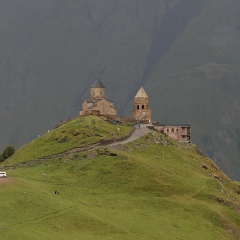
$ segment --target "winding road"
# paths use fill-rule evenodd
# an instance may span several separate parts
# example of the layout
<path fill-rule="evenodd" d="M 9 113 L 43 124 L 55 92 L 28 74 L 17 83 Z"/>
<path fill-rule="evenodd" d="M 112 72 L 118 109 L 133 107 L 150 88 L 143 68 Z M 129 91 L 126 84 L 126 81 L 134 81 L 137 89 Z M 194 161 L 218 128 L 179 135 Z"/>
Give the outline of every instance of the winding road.
<path fill-rule="evenodd" d="M 120 144 L 124 144 L 134 141 L 150 132 L 151 130 L 146 126 L 151 126 L 148 124 L 141 124 L 139 128 L 135 128 L 135 129 L 131 135 L 130 137 L 125 140 L 119 142 L 115 142 L 111 144 L 108 145 L 110 146 L 114 146 Z"/>

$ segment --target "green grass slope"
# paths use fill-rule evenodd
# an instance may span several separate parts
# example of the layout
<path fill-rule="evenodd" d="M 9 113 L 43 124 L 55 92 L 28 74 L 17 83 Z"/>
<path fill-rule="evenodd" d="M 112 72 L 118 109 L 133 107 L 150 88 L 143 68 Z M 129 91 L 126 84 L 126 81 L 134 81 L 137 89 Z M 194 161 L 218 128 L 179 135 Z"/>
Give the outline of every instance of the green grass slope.
<path fill-rule="evenodd" d="M 71 149 L 84 147 L 84 146 L 97 143 L 102 140 L 116 140 L 127 135 L 131 131 L 132 127 L 130 126 L 118 125 L 114 125 L 109 123 L 98 117 L 94 116 L 82 116 L 70 121 L 63 124 L 59 127 L 51 131 L 47 134 L 43 136 L 32 141 L 31 143 L 24 146 L 17 151 L 12 158 L 8 159 L 5 164 L 12 164 L 20 162 L 25 162 L 31 160 L 64 152 Z"/>
<path fill-rule="evenodd" d="M 30 163 L 23 167 L 13 167 L 7 170 L 8 178 L 4 180 L 0 178 L 0 200 L 1 204 L 0 225 L 0 233 L 1 239 L 16 239 L 21 240 L 32 239 L 36 240 L 49 239 L 140 239 L 234 239 L 240 239 L 239 203 L 240 199 L 238 193 L 240 189 L 240 184 L 232 181 L 209 159 L 200 154 L 196 146 L 189 144 L 181 144 L 157 132 L 152 132 L 135 141 L 124 145 L 106 146 L 57 159 L 47 160 L 37 163 Z M 39 151 L 32 147 L 32 152 Z M 202 164 L 206 165 L 207 169 L 202 168 Z M 54 194 L 57 190 L 61 194 Z"/>

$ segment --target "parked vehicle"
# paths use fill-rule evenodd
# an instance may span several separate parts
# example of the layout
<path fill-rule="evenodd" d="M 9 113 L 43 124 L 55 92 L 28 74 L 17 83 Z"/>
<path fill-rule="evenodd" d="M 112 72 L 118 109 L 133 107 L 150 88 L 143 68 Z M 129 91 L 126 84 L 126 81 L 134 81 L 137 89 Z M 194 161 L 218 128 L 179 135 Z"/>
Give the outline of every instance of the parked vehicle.
<path fill-rule="evenodd" d="M 0 178 L 6 178 L 6 172 L 0 172 Z"/>

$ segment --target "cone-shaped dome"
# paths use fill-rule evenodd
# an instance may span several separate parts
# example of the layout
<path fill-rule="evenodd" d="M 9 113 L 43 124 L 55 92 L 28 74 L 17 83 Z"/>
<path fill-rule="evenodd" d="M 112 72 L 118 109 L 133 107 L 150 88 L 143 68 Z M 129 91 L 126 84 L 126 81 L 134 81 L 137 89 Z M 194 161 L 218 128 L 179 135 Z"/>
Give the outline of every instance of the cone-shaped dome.
<path fill-rule="evenodd" d="M 91 86 L 90 88 L 105 88 L 105 87 L 99 79 L 98 75 L 97 78 Z"/>
<path fill-rule="evenodd" d="M 135 97 L 136 98 L 148 98 L 148 96 L 142 86 L 141 86 Z"/>

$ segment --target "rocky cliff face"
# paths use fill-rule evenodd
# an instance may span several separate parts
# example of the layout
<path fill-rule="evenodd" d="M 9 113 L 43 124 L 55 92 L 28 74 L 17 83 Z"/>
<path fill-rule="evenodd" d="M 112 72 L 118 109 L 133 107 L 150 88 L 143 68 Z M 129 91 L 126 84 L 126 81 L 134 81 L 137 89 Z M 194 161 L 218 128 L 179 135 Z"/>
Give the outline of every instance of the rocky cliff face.
<path fill-rule="evenodd" d="M 240 140 L 239 136 L 240 128 L 240 72 L 239 67 L 240 21 L 239 10 L 240 6 L 237 0 L 230 1 L 224 0 L 188 0 L 154 0 L 150 1 L 140 0 L 121 0 L 67 1 L 21 0 L 17 1 L 2 0 L 0 4 L 0 30 L 1 58 L 0 71 L 1 75 L 0 116 L 1 127 L 0 132 L 2 149 L 11 142 L 18 147 L 37 136 L 43 134 L 57 122 L 76 115 L 83 99 L 89 97 L 89 88 L 98 74 L 106 87 L 107 97 L 114 101 L 119 113 L 126 116 L 131 115 L 135 93 L 142 84 L 149 95 L 153 119 L 166 124 L 191 123 L 193 130 L 193 141 L 199 145 L 204 153 L 211 157 L 233 178 L 239 179 L 238 173 L 240 169 Z"/>

